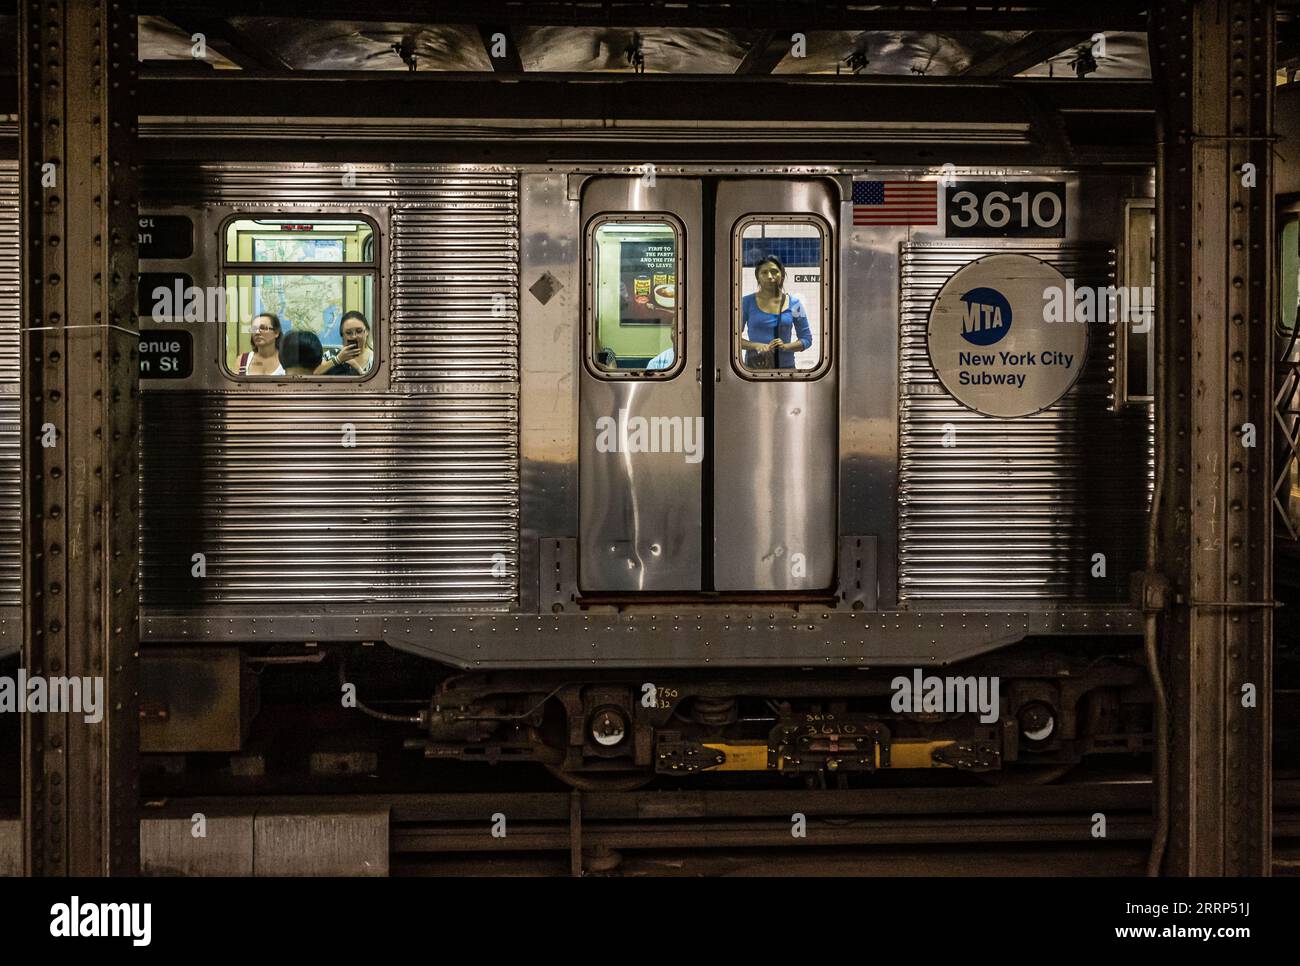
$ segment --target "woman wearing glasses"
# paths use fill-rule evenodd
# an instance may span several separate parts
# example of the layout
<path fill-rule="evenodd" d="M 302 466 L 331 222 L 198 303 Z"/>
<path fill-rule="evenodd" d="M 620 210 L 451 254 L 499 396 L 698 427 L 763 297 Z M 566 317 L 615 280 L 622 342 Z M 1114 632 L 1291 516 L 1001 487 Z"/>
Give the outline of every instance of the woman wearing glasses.
<path fill-rule="evenodd" d="M 338 352 L 327 352 L 323 360 L 315 371 L 316 375 L 336 376 L 341 375 L 352 376 L 363 375 L 369 372 L 374 362 L 374 352 L 371 343 L 371 329 L 370 324 L 363 313 L 354 310 L 346 312 L 340 321 L 339 331 L 342 345 Z"/>
<path fill-rule="evenodd" d="M 261 313 L 252 320 L 251 335 L 252 351 L 244 353 L 239 357 L 238 368 L 238 375 L 269 375 L 276 376 L 286 374 L 279 358 L 279 351 L 281 343 L 281 321 L 275 313 Z"/>

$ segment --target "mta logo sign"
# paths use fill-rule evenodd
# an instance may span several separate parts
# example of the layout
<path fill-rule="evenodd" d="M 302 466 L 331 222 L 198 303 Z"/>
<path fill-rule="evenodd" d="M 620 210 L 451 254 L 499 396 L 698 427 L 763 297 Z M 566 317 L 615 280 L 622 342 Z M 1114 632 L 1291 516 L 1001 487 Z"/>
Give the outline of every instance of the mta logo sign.
<path fill-rule="evenodd" d="M 987 287 L 977 287 L 960 296 L 963 304 L 962 319 L 962 338 L 972 345 L 987 346 L 998 342 L 1008 334 L 1012 323 L 1012 313 L 1009 301 L 997 290 Z"/>

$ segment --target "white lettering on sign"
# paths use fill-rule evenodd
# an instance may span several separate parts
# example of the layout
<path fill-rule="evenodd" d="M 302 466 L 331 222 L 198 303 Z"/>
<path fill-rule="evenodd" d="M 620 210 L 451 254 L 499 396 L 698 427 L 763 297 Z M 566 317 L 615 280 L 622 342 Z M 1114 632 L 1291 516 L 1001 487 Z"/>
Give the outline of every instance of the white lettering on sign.
<path fill-rule="evenodd" d="M 139 340 L 139 373 L 142 378 L 185 378 L 191 373 L 192 343 L 185 333 L 171 331 L 145 332 Z"/>
<path fill-rule="evenodd" d="M 995 305 L 982 305 L 967 302 L 963 311 L 962 324 L 963 332 L 969 332 L 983 331 L 1004 328 L 1003 316 L 999 307 Z"/>
<path fill-rule="evenodd" d="M 985 196 L 982 203 L 975 193 L 967 190 L 954 193 L 949 203 L 958 210 L 951 215 L 952 224 L 961 229 L 972 228 L 978 224 L 995 229 L 1005 228 L 1015 217 L 1015 227 L 1023 229 L 1034 228 L 1047 229 L 1054 228 L 1060 221 L 1064 213 L 1060 198 L 1053 191 L 1041 191 L 1031 195 L 1027 190 L 1011 196 L 1001 191 L 994 191 Z"/>
<path fill-rule="evenodd" d="M 153 353 L 176 353 L 182 351 L 180 341 L 150 341 L 142 340 L 139 345 L 142 353 L 146 352 Z"/>

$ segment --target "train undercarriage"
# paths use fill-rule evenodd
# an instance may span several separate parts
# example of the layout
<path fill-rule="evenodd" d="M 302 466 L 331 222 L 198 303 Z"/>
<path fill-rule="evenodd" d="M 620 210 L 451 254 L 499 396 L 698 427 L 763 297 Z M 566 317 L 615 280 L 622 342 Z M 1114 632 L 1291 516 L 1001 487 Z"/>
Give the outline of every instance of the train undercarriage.
<path fill-rule="evenodd" d="M 814 778 L 891 769 L 956 769 L 997 777 L 1010 774 L 1051 779 L 1091 754 L 1140 753 L 1151 750 L 1150 689 L 1140 662 L 1116 654 L 1085 662 L 1062 655 L 1044 655 L 1007 664 L 929 670 L 889 669 L 837 672 L 660 675 L 656 682 L 618 672 L 581 682 L 546 676 L 551 689 L 541 692 L 537 675 L 475 674 L 447 678 L 420 721 L 428 736 L 406 742 L 430 758 L 539 762 L 570 784 L 648 780 L 655 776 L 737 772 Z"/>
<path fill-rule="evenodd" d="M 412 760 L 543 769 L 572 787 L 591 790 L 634 789 L 658 780 L 704 784 L 721 775 L 787 786 L 845 787 L 872 773 L 932 771 L 969 772 L 993 783 L 1049 783 L 1091 755 L 1142 756 L 1152 749 L 1152 694 L 1137 642 L 1108 640 L 1034 643 L 946 667 L 914 668 L 706 670 L 452 672 L 382 647 L 267 648 L 257 652 L 215 647 L 203 661 L 193 649 L 145 651 L 143 749 L 174 761 L 199 752 L 223 751 L 236 760 L 269 736 L 278 747 L 293 733 L 314 762 L 321 752 L 304 733 L 355 733 L 358 715 L 371 719 L 372 748 L 401 749 L 402 769 L 420 785 Z"/>

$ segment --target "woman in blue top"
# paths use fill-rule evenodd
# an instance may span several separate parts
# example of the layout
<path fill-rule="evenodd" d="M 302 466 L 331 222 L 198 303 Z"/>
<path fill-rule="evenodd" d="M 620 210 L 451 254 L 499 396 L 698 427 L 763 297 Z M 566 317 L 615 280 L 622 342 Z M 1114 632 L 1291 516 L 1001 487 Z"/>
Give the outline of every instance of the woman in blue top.
<path fill-rule="evenodd" d="M 743 297 L 741 306 L 742 336 L 741 345 L 745 352 L 745 365 L 750 368 L 795 369 L 795 353 L 812 347 L 813 339 L 806 311 L 800 298 L 784 293 L 785 269 L 777 255 L 767 255 L 754 267 L 759 291 Z M 790 340 L 797 331 L 798 338 Z M 760 353 L 769 354 L 763 358 Z"/>

